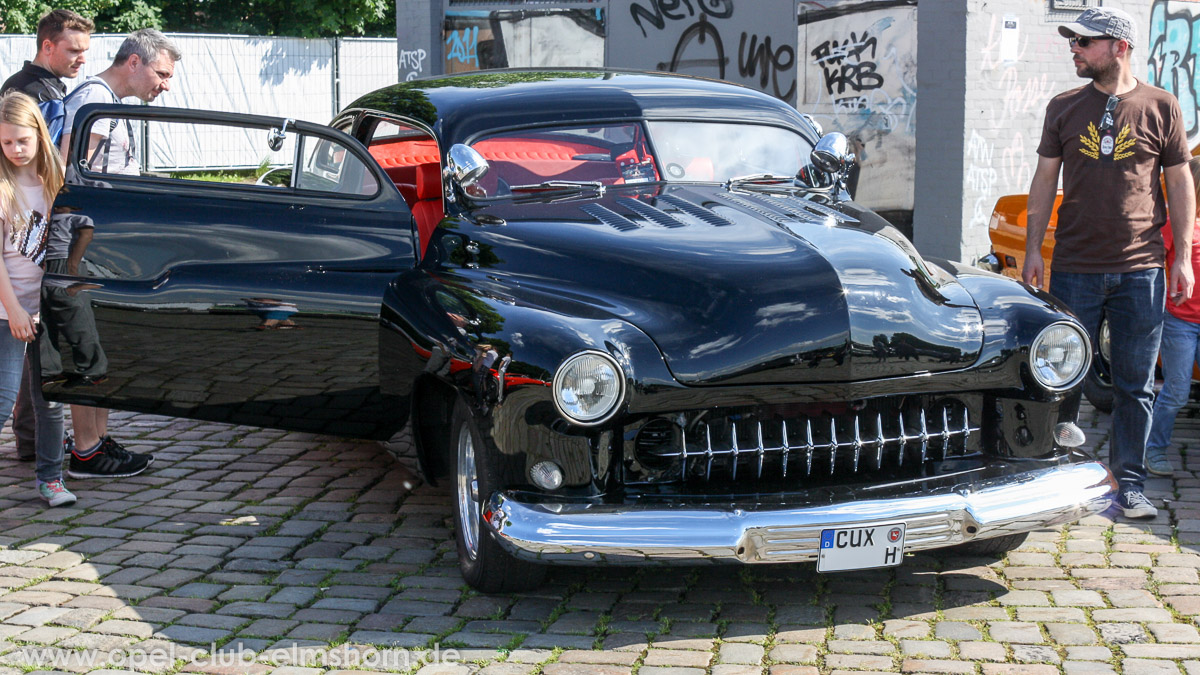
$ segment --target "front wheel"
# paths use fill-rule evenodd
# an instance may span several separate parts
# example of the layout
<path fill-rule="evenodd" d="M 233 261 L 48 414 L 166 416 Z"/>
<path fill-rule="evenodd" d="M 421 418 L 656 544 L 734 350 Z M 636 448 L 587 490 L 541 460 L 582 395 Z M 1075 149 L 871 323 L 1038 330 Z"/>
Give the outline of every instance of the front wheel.
<path fill-rule="evenodd" d="M 1110 331 L 1107 316 L 1102 320 L 1099 335 L 1099 343 L 1097 347 L 1098 358 L 1094 359 L 1091 370 L 1083 381 L 1082 392 L 1087 399 L 1098 411 L 1108 414 L 1112 414 L 1114 399 L 1114 395 L 1110 373 L 1111 344 Z"/>
<path fill-rule="evenodd" d="M 492 491 L 504 484 L 504 458 L 492 456 L 474 428 L 466 404 L 460 400 L 456 404 L 453 418 L 451 444 L 453 451 L 456 543 L 461 574 L 470 586 L 484 593 L 499 593 L 531 590 L 540 585 L 545 575 L 545 567 L 515 558 L 504 551 L 489 530 L 483 518 L 483 504 Z"/>

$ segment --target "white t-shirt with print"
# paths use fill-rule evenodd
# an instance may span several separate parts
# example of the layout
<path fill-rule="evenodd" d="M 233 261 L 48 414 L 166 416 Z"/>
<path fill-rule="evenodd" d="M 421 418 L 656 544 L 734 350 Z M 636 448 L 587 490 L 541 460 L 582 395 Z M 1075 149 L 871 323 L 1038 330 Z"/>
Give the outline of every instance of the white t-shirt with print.
<path fill-rule="evenodd" d="M 107 149 L 107 167 L 103 155 L 97 158 L 90 168 L 98 172 L 136 175 L 140 173 L 140 167 L 135 146 L 131 147 L 130 131 L 132 124 L 120 119 L 114 128 L 111 118 L 97 118 L 92 121 L 91 134 L 110 137 L 110 143 Z M 77 111 L 84 105 L 91 103 L 120 103 L 106 83 L 98 77 L 92 76 L 79 85 L 81 89 L 72 92 L 66 99 L 64 129 L 71 130 Z M 95 80 L 96 84 L 86 84 Z M 91 158 L 90 152 L 87 159 Z"/>
<path fill-rule="evenodd" d="M 2 229 L 3 263 L 6 269 L 14 292 L 22 308 L 32 315 L 37 314 L 40 308 L 40 291 L 43 269 L 19 251 L 13 241 L 12 222 L 6 213 L 0 210 L 0 225 Z M 26 207 L 25 217 L 19 220 L 34 228 L 45 221 L 45 215 L 49 210 L 46 205 L 42 185 L 32 186 L 17 185 L 16 189 L 22 198 L 22 203 Z M 6 309 L 0 304 L 0 319 L 9 319 Z"/>

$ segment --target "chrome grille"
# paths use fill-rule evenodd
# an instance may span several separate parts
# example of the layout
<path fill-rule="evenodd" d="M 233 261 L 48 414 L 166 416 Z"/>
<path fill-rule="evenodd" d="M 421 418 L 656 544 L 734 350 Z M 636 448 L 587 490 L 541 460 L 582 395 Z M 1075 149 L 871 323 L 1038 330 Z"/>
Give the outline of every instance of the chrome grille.
<path fill-rule="evenodd" d="M 899 407 L 880 405 L 865 409 L 787 418 L 761 414 L 700 415 L 689 420 L 680 415 L 667 432 L 663 417 L 644 427 L 648 433 L 638 434 L 632 448 L 637 461 L 630 479 L 652 482 L 682 481 L 691 482 L 739 481 L 744 482 L 781 481 L 786 483 L 838 476 L 853 476 L 870 472 L 909 470 L 918 471 L 928 462 L 970 455 L 978 445 L 980 426 L 972 421 L 969 407 L 958 401 L 944 399 L 933 404 Z"/>

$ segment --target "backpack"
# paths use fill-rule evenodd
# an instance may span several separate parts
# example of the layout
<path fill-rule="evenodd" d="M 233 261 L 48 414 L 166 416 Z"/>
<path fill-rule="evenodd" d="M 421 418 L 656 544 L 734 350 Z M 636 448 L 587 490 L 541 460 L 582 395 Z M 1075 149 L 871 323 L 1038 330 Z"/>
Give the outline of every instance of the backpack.
<path fill-rule="evenodd" d="M 38 106 L 45 121 L 52 141 L 55 147 L 59 145 L 63 132 L 63 127 L 65 120 L 65 99 L 52 99 L 38 102 Z"/>
<path fill-rule="evenodd" d="M 88 85 L 100 83 L 111 92 L 107 85 L 96 80 L 90 79 L 82 83 L 62 99 L 45 100 L 38 103 L 40 111 L 46 123 L 53 144 L 57 147 L 60 143 L 63 134 L 66 114 L 66 103 L 69 99 Z M 116 120 L 113 120 L 113 127 L 116 127 Z M 119 102 L 116 98 L 114 93 L 114 99 Z"/>

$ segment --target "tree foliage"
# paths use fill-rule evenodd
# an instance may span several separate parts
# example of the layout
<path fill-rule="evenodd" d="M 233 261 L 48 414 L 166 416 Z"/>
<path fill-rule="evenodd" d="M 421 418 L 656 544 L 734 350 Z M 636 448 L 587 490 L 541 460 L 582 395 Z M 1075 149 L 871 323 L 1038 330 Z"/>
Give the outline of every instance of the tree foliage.
<path fill-rule="evenodd" d="M 168 31 L 311 37 L 328 37 L 354 35 L 395 35 L 395 0 L 159 0 L 165 26 Z"/>
<path fill-rule="evenodd" d="M 179 32 L 307 37 L 327 37 L 360 35 L 395 36 L 395 0 L 58 0 L 51 4 L 38 0 L 0 0 L 0 30 L 6 33 L 34 33 L 39 18 L 47 11 L 58 8 L 70 9 L 93 19 L 98 33 L 125 33 L 144 27 L 153 27 L 169 32 Z"/>

